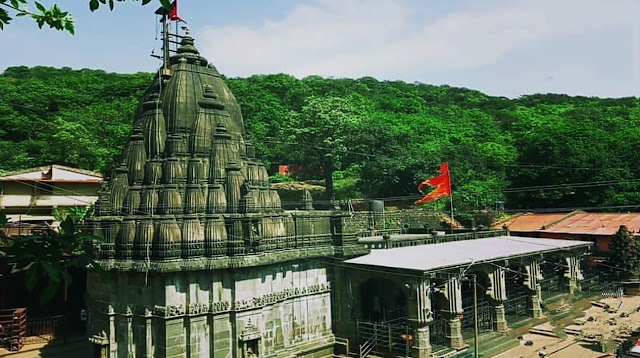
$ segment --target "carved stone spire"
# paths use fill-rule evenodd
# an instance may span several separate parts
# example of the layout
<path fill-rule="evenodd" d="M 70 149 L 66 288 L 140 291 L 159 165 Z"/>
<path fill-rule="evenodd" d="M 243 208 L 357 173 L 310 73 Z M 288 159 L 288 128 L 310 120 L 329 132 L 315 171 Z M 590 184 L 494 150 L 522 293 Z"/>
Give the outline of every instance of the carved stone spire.
<path fill-rule="evenodd" d="M 119 259 L 170 259 L 184 257 L 219 255 L 225 253 L 235 255 L 249 252 L 256 248 L 244 247 L 245 243 L 256 239 L 254 231 L 244 229 L 245 222 L 252 219 L 252 225 L 265 227 L 260 232 L 279 236 L 296 235 L 278 230 L 278 225 L 287 219 L 273 219 L 274 215 L 283 215 L 279 194 L 269 188 L 267 171 L 262 163 L 255 158 L 255 148 L 247 139 L 238 103 L 218 72 L 196 49 L 194 39 L 188 34 L 183 37 L 175 55 L 170 57 L 168 71 L 159 71 L 153 83 L 146 92 L 138 108 L 131 133 L 118 168 L 114 171 L 110 185 L 102 191 L 98 204 L 98 215 L 93 226 L 96 232 L 109 237 L 115 248 L 103 252 L 114 252 Z M 261 224 L 261 216 L 270 218 Z"/>

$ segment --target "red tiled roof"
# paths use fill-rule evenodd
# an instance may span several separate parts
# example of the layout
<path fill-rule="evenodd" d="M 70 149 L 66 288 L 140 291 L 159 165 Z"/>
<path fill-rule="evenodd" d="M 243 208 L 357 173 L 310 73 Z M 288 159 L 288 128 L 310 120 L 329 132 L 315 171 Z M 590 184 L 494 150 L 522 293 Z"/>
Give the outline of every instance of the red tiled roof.
<path fill-rule="evenodd" d="M 543 227 L 560 220 L 571 213 L 529 213 L 521 215 L 506 223 L 510 231 L 515 232 L 532 232 L 537 231 Z"/>
<path fill-rule="evenodd" d="M 625 225 L 631 231 L 636 232 L 640 231 L 640 213 L 578 213 L 565 219 L 545 230 L 537 230 L 541 232 L 577 234 L 604 235 L 608 236 L 616 233 L 621 225 Z"/>

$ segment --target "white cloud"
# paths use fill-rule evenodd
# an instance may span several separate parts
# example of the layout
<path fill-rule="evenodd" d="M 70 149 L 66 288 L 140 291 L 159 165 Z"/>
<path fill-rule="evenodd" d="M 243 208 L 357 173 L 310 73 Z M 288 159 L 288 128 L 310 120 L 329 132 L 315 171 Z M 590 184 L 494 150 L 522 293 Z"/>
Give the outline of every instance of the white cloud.
<path fill-rule="evenodd" d="M 198 47 L 224 74 L 242 76 L 258 73 L 284 72 L 300 76 L 317 74 L 325 76 L 354 77 L 369 75 L 380 78 L 396 78 L 401 74 L 448 70 L 472 70 L 496 63 L 512 52 L 542 39 L 581 34 L 586 32 L 623 26 L 632 31 L 637 22 L 640 8 L 634 0 L 504 0 L 469 2 L 452 12 L 432 15 L 429 5 L 436 2 L 400 0 L 319 0 L 311 4 L 294 6 L 280 21 L 268 20 L 251 27 L 230 26 L 224 27 L 205 27 L 197 31 Z"/>

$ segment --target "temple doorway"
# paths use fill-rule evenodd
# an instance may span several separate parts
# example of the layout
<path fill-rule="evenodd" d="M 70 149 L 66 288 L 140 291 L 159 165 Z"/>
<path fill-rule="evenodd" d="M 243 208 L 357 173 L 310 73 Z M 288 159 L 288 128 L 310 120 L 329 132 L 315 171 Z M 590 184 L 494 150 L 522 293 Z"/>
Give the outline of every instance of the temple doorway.
<path fill-rule="evenodd" d="M 360 285 L 361 310 L 362 318 L 367 321 L 374 322 L 384 322 L 406 320 L 407 316 L 407 300 L 400 286 L 391 280 L 383 278 L 371 278 Z"/>
<path fill-rule="evenodd" d="M 504 301 L 505 313 L 507 322 L 510 324 L 529 318 L 531 316 L 529 311 L 531 291 L 525 286 L 526 270 L 523 265 L 514 264 L 509 266 L 505 271 L 506 300 Z"/>
<path fill-rule="evenodd" d="M 566 294 L 567 290 L 565 286 L 567 285 L 564 277 L 567 270 L 566 263 L 561 256 L 553 256 L 548 258 L 540 264 L 541 273 L 543 278 L 540 281 L 542 299 L 546 299 L 560 295 Z"/>
<path fill-rule="evenodd" d="M 490 287 L 490 281 L 488 275 L 480 271 L 469 273 L 461 283 L 462 302 L 463 312 L 461 319 L 461 324 L 464 336 L 469 334 L 473 334 L 474 326 L 473 280 L 471 275 L 476 275 L 477 284 L 476 285 L 476 291 L 478 315 L 478 327 L 480 332 L 493 331 L 493 318 L 492 307 L 487 298 L 487 288 Z"/>

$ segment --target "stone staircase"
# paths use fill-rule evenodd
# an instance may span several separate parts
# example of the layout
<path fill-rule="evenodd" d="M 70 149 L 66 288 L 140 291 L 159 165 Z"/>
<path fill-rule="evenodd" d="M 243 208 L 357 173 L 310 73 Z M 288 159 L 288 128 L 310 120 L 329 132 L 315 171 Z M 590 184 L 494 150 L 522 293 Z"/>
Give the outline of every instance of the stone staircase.
<path fill-rule="evenodd" d="M 458 351 L 457 350 L 450 347 L 436 345 L 432 345 L 432 356 L 438 358 L 446 358 L 451 357 L 458 353 Z"/>

